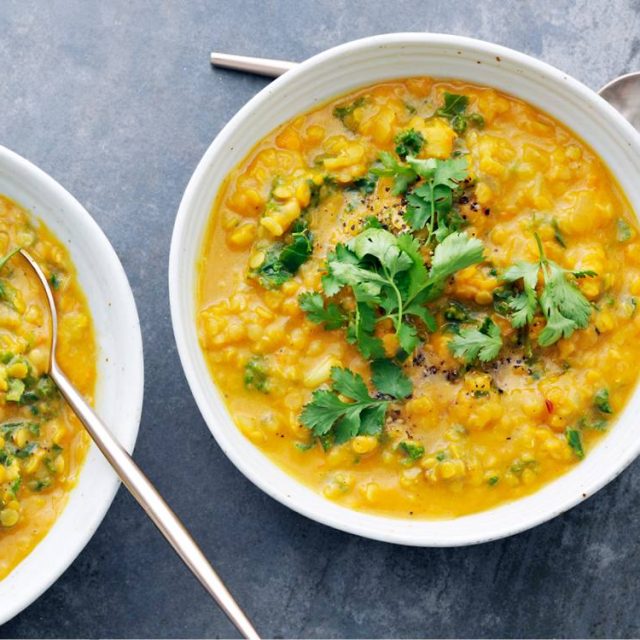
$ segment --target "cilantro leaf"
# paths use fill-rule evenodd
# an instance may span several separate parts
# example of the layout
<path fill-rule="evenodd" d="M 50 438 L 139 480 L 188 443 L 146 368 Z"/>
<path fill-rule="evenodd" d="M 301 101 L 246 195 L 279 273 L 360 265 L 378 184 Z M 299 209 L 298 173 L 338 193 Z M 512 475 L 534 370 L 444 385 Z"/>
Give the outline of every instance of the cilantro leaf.
<path fill-rule="evenodd" d="M 396 160 L 390 152 L 381 152 L 378 159 L 383 166 L 373 166 L 370 172 L 379 177 L 392 177 L 394 180 L 391 195 L 397 195 L 404 194 L 410 185 L 414 183 L 419 177 L 411 167 Z"/>
<path fill-rule="evenodd" d="M 316 292 L 305 292 L 300 295 L 298 299 L 300 308 L 305 312 L 309 320 L 317 324 L 322 324 L 326 330 L 333 330 L 344 326 L 346 319 L 345 313 L 341 307 L 334 302 L 328 302 L 325 306 L 325 301 L 321 294 Z"/>
<path fill-rule="evenodd" d="M 577 328 L 585 328 L 588 324 L 592 309 L 588 301 L 576 286 L 567 279 L 566 271 L 553 262 L 548 261 L 543 270 L 545 279 L 545 286 L 539 298 L 540 306 L 547 321 L 546 325 L 538 337 L 538 343 L 542 346 L 548 346 L 556 342 L 561 337 L 568 338 Z"/>
<path fill-rule="evenodd" d="M 568 444 L 573 451 L 576 456 L 581 459 L 584 458 L 585 454 L 583 446 L 581 433 L 578 429 L 568 428 L 565 432 L 565 436 Z"/>
<path fill-rule="evenodd" d="M 375 359 L 385 356 L 382 340 L 375 333 L 376 323 L 386 319 L 392 320 L 394 332 L 400 348 L 396 356 L 401 359 L 409 356 L 420 343 L 416 321 L 421 321 L 429 332 L 437 328 L 436 320 L 424 304 L 440 295 L 447 279 L 457 271 L 483 260 L 483 246 L 480 240 L 468 237 L 465 233 L 453 233 L 436 247 L 432 260 L 431 271 L 427 270 L 418 240 L 407 234 L 396 236 L 379 227 L 369 227 L 356 236 L 346 245 L 338 244 L 327 257 L 326 272 L 322 278 L 323 294 L 302 294 L 300 304 L 313 322 L 324 323 L 326 329 L 336 328 L 347 324 L 347 342 L 357 345 L 364 358 Z M 356 303 L 354 311 L 347 313 L 334 303 L 325 301 L 346 288 L 353 294 Z"/>
<path fill-rule="evenodd" d="M 340 444 L 357 435 L 379 435 L 382 431 L 390 400 L 371 396 L 362 377 L 348 369 L 334 367 L 331 371 L 332 387 L 328 389 L 320 389 L 313 392 L 311 401 L 305 405 L 300 417 L 302 424 L 311 430 L 315 437 L 332 436 L 334 444 Z M 403 397 L 394 392 L 409 394 L 412 390 L 407 388 L 407 383 L 411 384 L 398 367 L 390 362 L 391 368 L 387 365 L 379 364 L 374 380 L 383 386 L 377 390 L 395 399 Z"/>
<path fill-rule="evenodd" d="M 469 328 L 460 330 L 458 335 L 454 336 L 448 345 L 454 357 L 461 359 L 466 363 L 470 364 L 477 360 L 484 362 L 494 359 L 498 354 L 502 346 L 502 337 L 499 327 L 487 316 L 480 328 Z"/>
<path fill-rule="evenodd" d="M 523 292 L 508 299 L 507 306 L 511 313 L 511 322 L 514 327 L 521 328 L 532 321 L 539 307 L 547 323 L 538 336 L 538 344 L 543 347 L 550 346 L 562 337 L 567 338 L 577 329 L 585 328 L 588 324 L 592 309 L 590 304 L 576 285 L 567 277 L 571 275 L 576 278 L 586 277 L 596 275 L 593 271 L 568 271 L 546 257 L 539 236 L 535 234 L 540 256 L 538 263 L 519 262 L 508 269 L 503 275 L 504 281 L 513 282 L 523 280 Z M 540 272 L 542 270 L 544 285 L 540 294 L 536 291 Z"/>
<path fill-rule="evenodd" d="M 453 206 L 453 192 L 467 176 L 467 162 L 465 158 L 454 158 L 446 160 L 431 158 L 423 160 L 410 156 L 406 159 L 411 167 L 425 182 L 410 192 L 407 197 L 408 206 L 405 213 L 405 217 L 415 232 L 426 227 L 429 232 L 428 243 L 438 227 L 442 230 L 447 226 L 447 217 Z M 441 233 L 438 240 L 442 240 L 447 233 Z"/>
<path fill-rule="evenodd" d="M 441 243 L 436 246 L 433 257 L 429 277 L 430 283 L 434 285 L 442 285 L 447 279 L 458 271 L 478 263 L 482 261 L 484 256 L 484 245 L 478 238 L 470 237 L 464 232 L 457 232 L 448 236 Z"/>
<path fill-rule="evenodd" d="M 461 135 L 466 130 L 469 124 L 480 128 L 484 127 L 484 119 L 479 113 L 465 114 L 469 103 L 469 98 L 464 95 L 443 92 L 444 104 L 436 111 L 435 115 L 447 118 L 455 132 Z"/>
<path fill-rule="evenodd" d="M 366 103 L 366 99 L 363 95 L 357 98 L 349 105 L 336 106 L 333 111 L 333 116 L 340 120 L 346 128 L 352 131 L 357 131 L 357 123 L 354 122 L 352 117 L 355 110 L 361 107 Z"/>
<path fill-rule="evenodd" d="M 409 459 L 409 460 L 414 461 L 418 460 L 424 456 L 425 450 L 424 446 L 418 444 L 414 442 L 408 441 L 404 441 L 399 443 L 398 448 L 404 452 Z"/>
<path fill-rule="evenodd" d="M 385 358 L 385 350 L 382 341 L 374 333 L 376 321 L 376 313 L 374 308 L 364 303 L 357 303 L 355 312 L 350 319 L 347 331 L 347 341 L 351 344 L 356 344 L 359 350 L 364 357 L 368 359 Z"/>
<path fill-rule="evenodd" d="M 444 105 L 436 111 L 436 114 L 449 119 L 463 114 L 466 110 L 470 99 L 467 96 L 463 95 L 444 92 L 443 99 L 444 97 Z"/>
<path fill-rule="evenodd" d="M 594 403 L 597 409 L 603 413 L 612 414 L 613 410 L 610 403 L 609 393 L 608 389 L 604 388 L 599 390 L 598 390 L 594 397 Z"/>
<path fill-rule="evenodd" d="M 557 243 L 563 248 L 567 247 L 565 239 L 558 222 L 556 218 L 552 218 L 551 223 L 554 233 L 554 238 Z"/>
<path fill-rule="evenodd" d="M 404 159 L 408 156 L 417 156 L 420 152 L 424 144 L 425 140 L 421 133 L 413 129 L 409 129 L 399 133 L 395 136 L 394 141 L 396 144 L 395 151 L 400 158 Z"/>
<path fill-rule="evenodd" d="M 274 244 L 266 253 L 265 258 L 255 272 L 262 286 L 269 289 L 277 288 L 296 274 L 300 266 L 309 259 L 313 250 L 312 237 L 305 223 L 300 223 L 295 227 L 287 242 Z"/>
<path fill-rule="evenodd" d="M 373 362 L 371 366 L 372 372 L 372 381 L 379 392 L 393 397 L 398 399 L 407 397 L 412 393 L 413 387 L 411 381 L 403 372 L 401 368 L 390 360 L 386 359 L 381 359 Z"/>
<path fill-rule="evenodd" d="M 247 389 L 254 389 L 263 393 L 269 393 L 269 377 L 267 368 L 264 360 L 265 359 L 259 356 L 254 356 L 245 364 L 244 373 L 244 384 Z"/>

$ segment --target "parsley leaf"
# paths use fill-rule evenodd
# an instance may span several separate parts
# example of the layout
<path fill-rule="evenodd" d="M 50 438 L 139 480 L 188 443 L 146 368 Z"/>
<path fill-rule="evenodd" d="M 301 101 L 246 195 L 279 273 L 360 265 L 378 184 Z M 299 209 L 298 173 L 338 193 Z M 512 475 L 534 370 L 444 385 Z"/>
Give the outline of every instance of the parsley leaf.
<path fill-rule="evenodd" d="M 399 133 L 395 136 L 394 141 L 396 144 L 395 151 L 400 158 L 404 159 L 408 156 L 417 156 L 421 151 L 425 141 L 424 137 L 420 132 L 413 129 L 409 129 Z"/>
<path fill-rule="evenodd" d="M 320 389 L 313 392 L 311 402 L 305 405 L 300 417 L 302 424 L 311 430 L 312 434 L 317 437 L 332 437 L 335 444 L 341 444 L 358 435 L 377 435 L 382 432 L 390 399 L 371 397 L 364 381 L 360 375 L 347 369 L 335 367 L 331 371 L 332 387 L 328 389 Z M 398 366 L 388 361 L 384 366 L 380 360 L 375 373 L 374 384 L 379 386 L 378 391 L 395 399 L 406 397 L 412 390 L 411 383 Z M 389 391 L 396 391 L 400 395 L 394 395 Z M 349 400 L 343 400 L 340 396 Z"/>
<path fill-rule="evenodd" d="M 484 362 L 492 360 L 497 356 L 503 344 L 500 329 L 489 317 L 486 317 L 482 325 L 478 328 L 469 328 L 460 330 L 459 334 L 453 337 L 448 345 L 454 357 L 461 359 L 466 363 L 470 364 L 477 360 Z"/>

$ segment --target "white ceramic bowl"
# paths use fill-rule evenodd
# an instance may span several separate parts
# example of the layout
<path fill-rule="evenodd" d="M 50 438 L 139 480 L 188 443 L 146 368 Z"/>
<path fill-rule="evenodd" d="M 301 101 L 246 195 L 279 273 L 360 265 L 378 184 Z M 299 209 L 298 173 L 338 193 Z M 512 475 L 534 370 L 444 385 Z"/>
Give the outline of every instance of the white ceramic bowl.
<path fill-rule="evenodd" d="M 351 511 L 326 500 L 284 473 L 242 435 L 234 425 L 212 381 L 197 339 L 195 295 L 198 258 L 211 207 L 223 177 L 247 154 L 255 143 L 279 124 L 337 95 L 383 80 L 421 75 L 465 80 L 503 90 L 541 108 L 571 128 L 590 144 L 616 175 L 635 210 L 640 212 L 640 136 L 613 108 L 587 87 L 552 67 L 526 55 L 485 42 L 447 35 L 410 33 L 382 35 L 347 43 L 315 56 L 279 78 L 248 102 L 221 131 L 198 164 L 181 202 L 172 239 L 169 278 L 173 326 L 184 370 L 202 415 L 223 451 L 250 480 L 276 499 L 304 515 L 341 530 L 384 541 L 421 546 L 455 546 L 487 541 L 519 532 L 551 518 L 591 495 L 623 470 L 640 452 L 640 439 L 637 426 L 640 413 L 640 393 L 635 393 L 611 433 L 576 468 L 529 497 L 477 514 L 447 520 L 429 521 L 402 520 Z"/>
<path fill-rule="evenodd" d="M 129 451 L 133 450 L 139 426 L 143 392 L 143 363 L 140 327 L 134 299 L 124 271 L 107 238 L 85 209 L 55 180 L 26 160 L 8 149 L 0 146 L 0 193 L 8 196 L 30 211 L 34 217 L 43 220 L 70 252 L 93 317 L 98 347 L 98 373 L 95 406 L 97 412 Z M 10 619 L 35 599 L 63 573 L 88 542 L 107 512 L 119 485 L 117 477 L 95 445 L 91 445 L 77 485 L 71 493 L 66 507 L 47 535 L 35 548 L 0 584 L 0 624 Z"/>

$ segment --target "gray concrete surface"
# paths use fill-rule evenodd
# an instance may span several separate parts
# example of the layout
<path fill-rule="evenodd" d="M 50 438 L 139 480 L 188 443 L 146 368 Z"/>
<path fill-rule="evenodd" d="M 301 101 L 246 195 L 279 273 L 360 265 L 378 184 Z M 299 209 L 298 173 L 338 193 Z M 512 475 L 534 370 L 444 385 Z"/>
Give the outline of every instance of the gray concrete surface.
<path fill-rule="evenodd" d="M 268 82 L 263 79 L 210 69 L 207 56 L 211 49 L 298 60 L 349 39 L 390 31 L 435 31 L 475 36 L 519 49 L 560 67 L 595 88 L 619 73 L 640 69 L 640 3 L 634 0 L 509 2 L 504 0 L 369 2 L 363 0 L 170 2 L 123 0 L 79 2 L 3 1 L 0 5 L 0 142 L 32 160 L 61 182 L 87 207 L 112 241 L 129 275 L 141 316 L 146 359 L 146 398 L 136 458 L 189 526 L 265 637 L 592 637 L 640 636 L 640 551 L 636 522 L 640 515 L 640 467 L 637 463 L 600 493 L 566 515 L 526 533 L 493 544 L 449 550 L 411 549 L 371 542 L 325 528 L 287 510 L 254 487 L 230 464 L 212 439 L 192 399 L 179 364 L 170 323 L 166 273 L 171 230 L 178 204 L 191 172 L 211 140 L 233 113 Z M 228 637 L 235 633 L 129 497 L 122 489 L 99 531 L 69 570 L 34 605 L 0 629 L 0 637 Z"/>

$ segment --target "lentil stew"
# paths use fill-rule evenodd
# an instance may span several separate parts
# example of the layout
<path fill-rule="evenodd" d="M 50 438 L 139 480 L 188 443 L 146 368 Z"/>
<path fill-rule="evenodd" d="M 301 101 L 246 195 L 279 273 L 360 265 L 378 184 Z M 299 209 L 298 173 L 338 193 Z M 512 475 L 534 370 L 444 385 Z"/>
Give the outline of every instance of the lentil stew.
<path fill-rule="evenodd" d="M 201 253 L 197 319 L 200 341 L 212 374 L 239 429 L 283 469 L 327 498 L 354 509 L 406 518 L 446 518 L 476 512 L 529 494 L 578 464 L 611 428 L 637 381 L 633 352 L 640 336 L 640 246 L 636 219 L 614 178 L 593 151 L 565 126 L 527 103 L 490 88 L 432 78 L 412 78 L 374 85 L 336 99 L 286 123 L 264 138 L 227 177 L 215 201 Z"/>
<path fill-rule="evenodd" d="M 91 401 L 96 381 L 96 348 L 92 322 L 87 303 L 77 281 L 73 265 L 66 249 L 42 222 L 34 222 L 21 206 L 0 195 L 0 254 L 5 256 L 0 265 L 0 579 L 6 577 L 46 534 L 66 504 L 69 492 L 75 484 L 89 445 L 89 437 L 46 373 L 49 338 L 48 308 L 41 286 L 21 257 L 12 255 L 18 247 L 28 248 L 50 280 L 59 316 L 57 357 L 62 368 L 82 394 Z"/>

